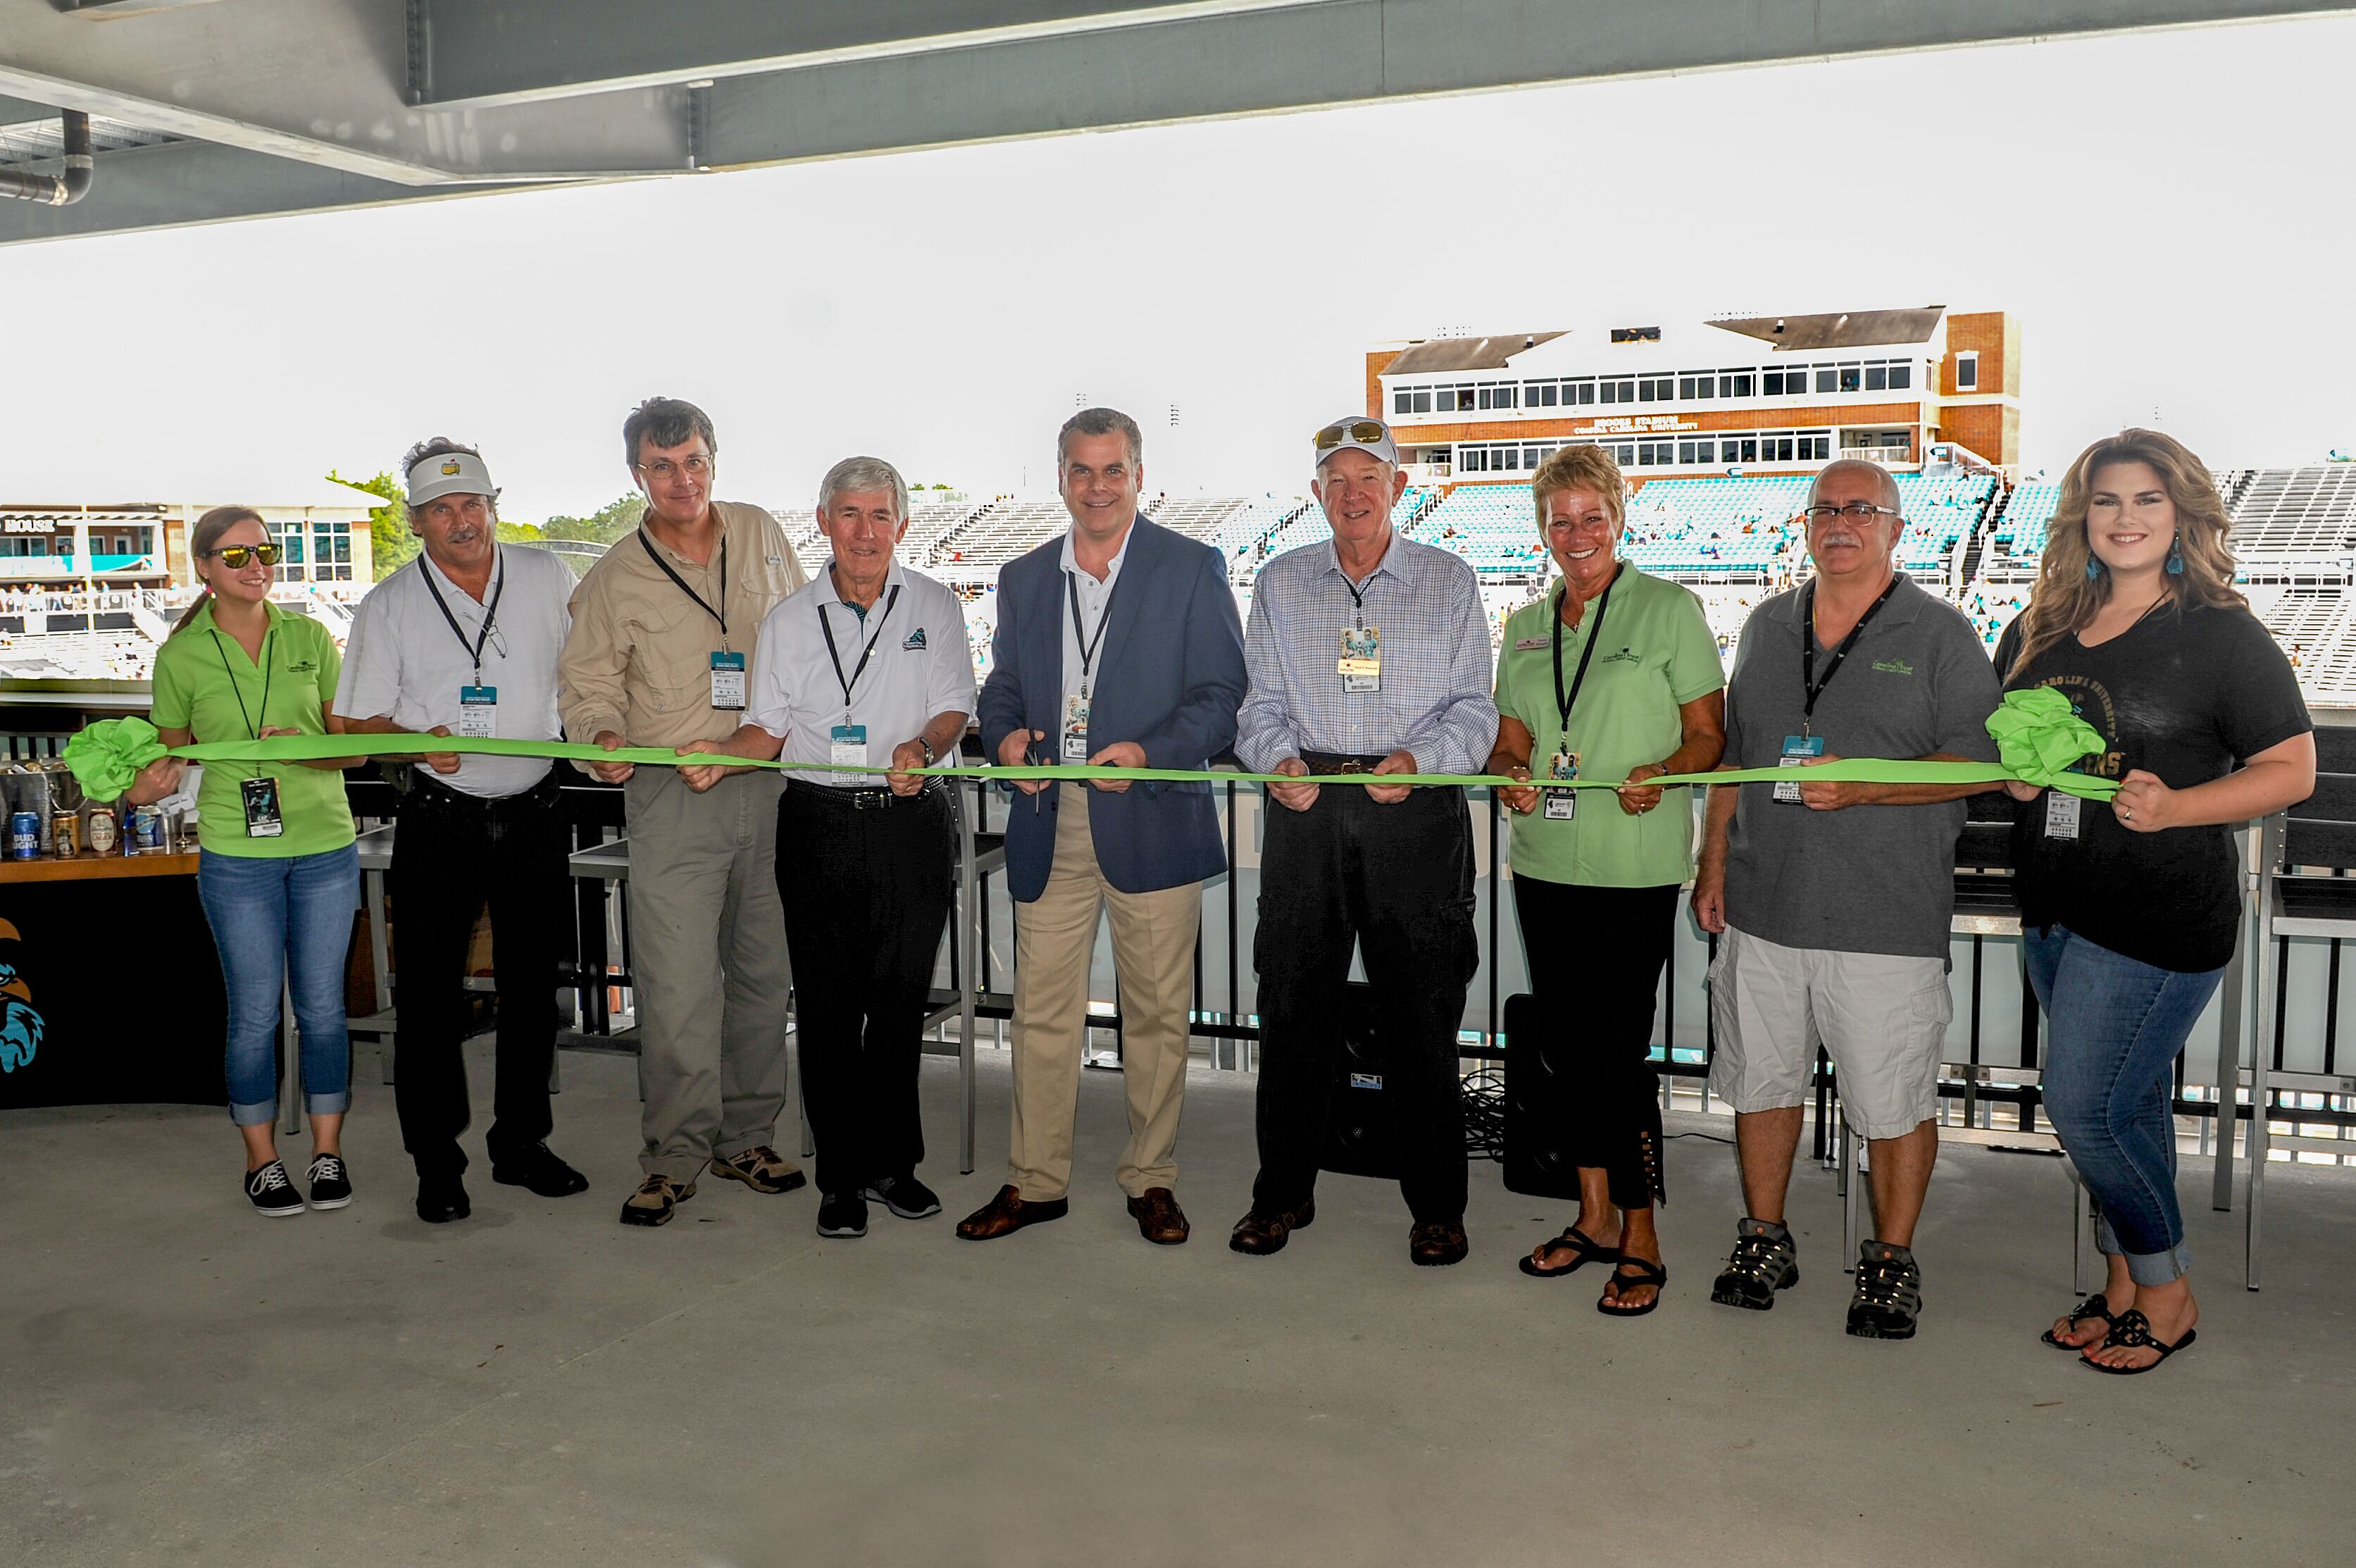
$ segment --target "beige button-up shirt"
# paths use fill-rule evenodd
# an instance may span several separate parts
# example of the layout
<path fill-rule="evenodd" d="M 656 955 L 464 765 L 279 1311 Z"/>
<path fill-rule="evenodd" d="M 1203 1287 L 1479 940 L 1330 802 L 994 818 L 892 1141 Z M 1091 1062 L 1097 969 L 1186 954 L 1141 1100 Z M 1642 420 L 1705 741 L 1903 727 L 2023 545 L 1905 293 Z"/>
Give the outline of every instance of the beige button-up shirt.
<path fill-rule="evenodd" d="M 659 568 L 642 542 L 652 538 L 642 529 L 616 542 L 584 577 L 571 599 L 572 627 L 559 666 L 559 708 L 568 739 L 589 743 L 604 731 L 618 732 L 629 745 L 677 748 L 693 740 L 723 740 L 734 733 L 746 714 L 712 706 L 711 655 L 724 649 L 721 623 Z M 805 584 L 807 575 L 774 517 L 763 508 L 743 503 L 712 501 L 727 550 L 726 650 L 743 655 L 749 672 L 761 623 L 770 609 Z M 711 607 L 721 605 L 720 549 L 701 565 L 654 542 L 662 561 Z"/>

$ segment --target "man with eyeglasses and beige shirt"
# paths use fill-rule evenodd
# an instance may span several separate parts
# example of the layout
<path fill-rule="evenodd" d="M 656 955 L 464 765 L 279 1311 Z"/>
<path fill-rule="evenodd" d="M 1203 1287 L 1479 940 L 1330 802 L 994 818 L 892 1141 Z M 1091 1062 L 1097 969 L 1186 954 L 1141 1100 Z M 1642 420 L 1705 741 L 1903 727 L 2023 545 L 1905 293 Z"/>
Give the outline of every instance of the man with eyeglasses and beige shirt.
<path fill-rule="evenodd" d="M 678 767 L 588 763 L 594 777 L 624 784 L 631 864 L 633 969 L 638 1005 L 643 1181 L 622 1208 L 623 1224 L 664 1225 L 706 1168 L 766 1194 L 793 1190 L 806 1179 L 771 1146 L 787 1082 L 788 955 L 774 866 L 780 774 L 720 760 Z M 657 397 L 638 405 L 623 426 L 627 465 L 648 504 L 639 530 L 615 543 L 584 576 L 572 601 L 573 626 L 560 665 L 560 709 L 568 736 L 612 750 L 629 746 L 718 752 L 739 730 L 749 702 L 749 672 L 763 618 L 807 578 L 775 517 L 759 506 L 712 500 L 717 441 L 709 417 L 688 403 Z"/>

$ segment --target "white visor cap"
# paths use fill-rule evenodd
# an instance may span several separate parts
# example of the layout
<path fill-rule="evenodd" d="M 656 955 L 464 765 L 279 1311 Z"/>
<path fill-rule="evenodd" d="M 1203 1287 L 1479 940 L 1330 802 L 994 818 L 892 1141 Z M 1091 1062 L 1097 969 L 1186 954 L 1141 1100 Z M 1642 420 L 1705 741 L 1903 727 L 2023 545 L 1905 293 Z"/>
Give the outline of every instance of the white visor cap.
<path fill-rule="evenodd" d="M 413 508 L 452 493 L 473 493 L 495 499 L 498 493 L 482 459 L 469 453 L 453 452 L 423 458 L 407 474 L 407 504 Z"/>

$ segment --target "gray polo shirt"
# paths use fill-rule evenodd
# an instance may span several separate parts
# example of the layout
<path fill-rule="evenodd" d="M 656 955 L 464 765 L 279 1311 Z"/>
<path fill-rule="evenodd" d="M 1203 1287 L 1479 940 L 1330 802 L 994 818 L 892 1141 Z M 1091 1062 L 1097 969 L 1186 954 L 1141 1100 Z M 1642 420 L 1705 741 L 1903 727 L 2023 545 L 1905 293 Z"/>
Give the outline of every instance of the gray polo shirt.
<path fill-rule="evenodd" d="M 1746 933 L 1789 947 L 1901 956 L 1945 957 L 1949 948 L 1955 842 L 1965 819 L 1965 805 L 1858 806 L 1827 812 L 1774 800 L 1772 784 L 1744 784 L 1730 832 L 1725 889 L 1726 918 Z M 1937 751 L 1994 761 L 1996 749 L 1983 725 L 2002 696 L 1988 654 L 1961 613 L 1902 576 L 1815 704 L 1813 725 L 1831 756 L 1908 759 Z M 1804 706 L 1802 591 L 1795 589 L 1763 601 L 1747 619 L 1729 687 L 1725 766 L 1776 767 L 1787 736 L 1801 733 Z M 1831 650 L 1818 648 L 1819 678 Z"/>

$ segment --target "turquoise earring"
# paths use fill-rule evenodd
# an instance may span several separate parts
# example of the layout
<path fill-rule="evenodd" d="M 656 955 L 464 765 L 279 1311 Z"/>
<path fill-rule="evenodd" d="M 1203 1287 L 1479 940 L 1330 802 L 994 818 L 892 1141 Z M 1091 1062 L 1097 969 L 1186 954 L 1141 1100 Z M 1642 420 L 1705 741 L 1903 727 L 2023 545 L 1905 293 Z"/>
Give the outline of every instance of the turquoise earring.
<path fill-rule="evenodd" d="M 2103 567 L 2099 560 L 2090 557 L 2085 567 L 2086 579 L 2091 582 L 2098 580 L 2102 575 Z"/>
<path fill-rule="evenodd" d="M 2167 559 L 2165 568 L 2167 575 L 2173 576 L 2184 575 L 2185 567 L 2180 550 L 2180 529 L 2172 541 L 2170 552 Z"/>

